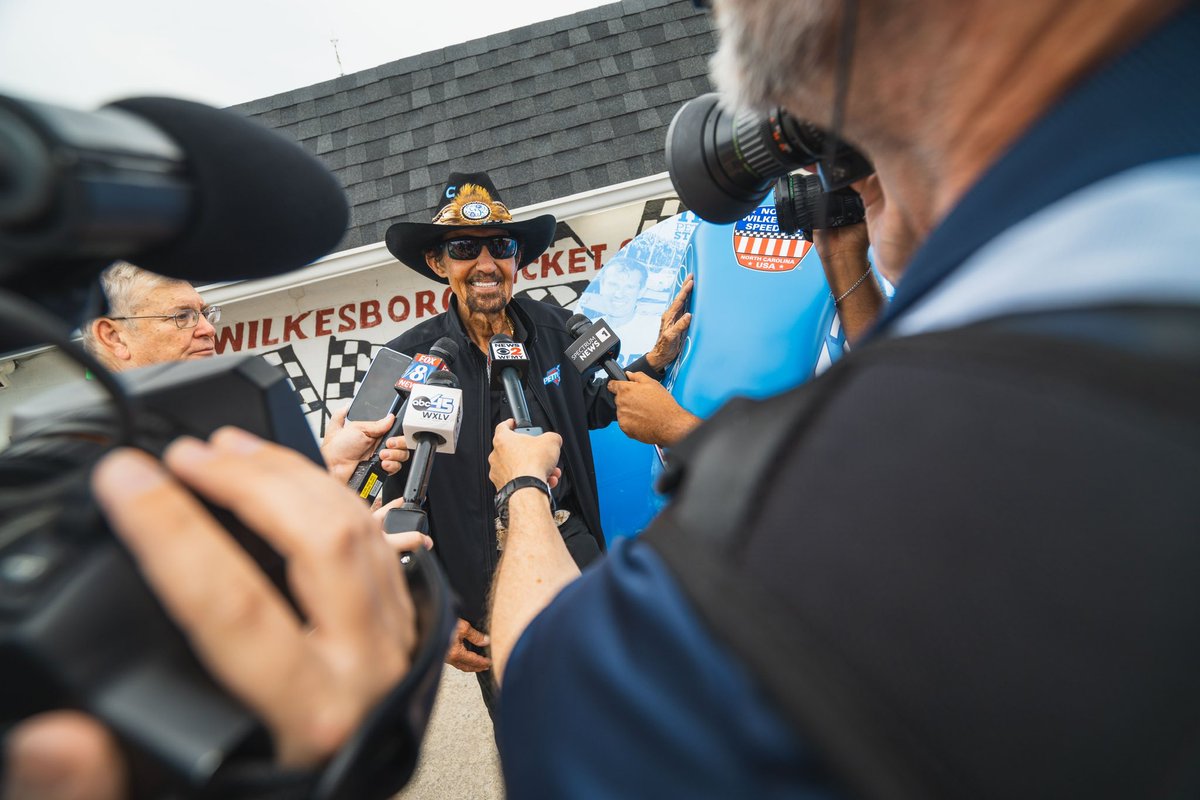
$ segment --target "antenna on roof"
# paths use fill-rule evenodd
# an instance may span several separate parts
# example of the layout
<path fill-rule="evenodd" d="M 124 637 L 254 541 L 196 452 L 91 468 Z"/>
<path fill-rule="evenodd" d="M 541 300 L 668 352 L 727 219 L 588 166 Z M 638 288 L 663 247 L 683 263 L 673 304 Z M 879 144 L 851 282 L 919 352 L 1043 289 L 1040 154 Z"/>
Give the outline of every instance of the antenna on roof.
<path fill-rule="evenodd" d="M 345 74 L 338 49 L 338 39 L 331 37 L 330 41 L 333 47 L 338 66 L 340 76 L 344 76 Z"/>

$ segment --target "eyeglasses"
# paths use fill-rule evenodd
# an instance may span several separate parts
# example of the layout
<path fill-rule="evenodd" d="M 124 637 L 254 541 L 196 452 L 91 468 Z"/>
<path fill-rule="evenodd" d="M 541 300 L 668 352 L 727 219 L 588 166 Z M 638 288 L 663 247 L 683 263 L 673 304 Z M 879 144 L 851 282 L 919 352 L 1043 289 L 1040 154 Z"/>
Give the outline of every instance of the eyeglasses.
<path fill-rule="evenodd" d="M 110 317 L 108 319 L 117 320 L 144 319 L 172 319 L 178 328 L 183 329 L 192 328 L 198 325 L 199 319 L 202 315 L 210 324 L 214 324 L 220 320 L 221 312 L 220 306 L 209 306 L 198 311 L 194 309 L 185 309 L 174 314 Z"/>
<path fill-rule="evenodd" d="M 443 247 L 450 258 L 457 260 L 470 260 L 478 257 L 485 242 L 493 259 L 507 259 L 515 256 L 519 248 L 519 244 L 517 240 L 511 237 L 503 236 L 492 237 L 469 237 L 450 239 L 442 242 Z"/>

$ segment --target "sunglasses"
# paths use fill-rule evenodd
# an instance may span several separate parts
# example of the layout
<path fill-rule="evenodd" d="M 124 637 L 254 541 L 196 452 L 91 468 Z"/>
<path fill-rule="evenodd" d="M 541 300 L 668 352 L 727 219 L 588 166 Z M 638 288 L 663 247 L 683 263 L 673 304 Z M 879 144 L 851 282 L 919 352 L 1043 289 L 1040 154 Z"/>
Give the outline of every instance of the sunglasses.
<path fill-rule="evenodd" d="M 495 236 L 491 237 L 465 237 L 446 240 L 441 243 L 449 257 L 456 260 L 471 260 L 477 258 L 485 244 L 493 259 L 507 259 L 515 256 L 519 248 L 519 244 L 516 239 L 506 236 Z"/>

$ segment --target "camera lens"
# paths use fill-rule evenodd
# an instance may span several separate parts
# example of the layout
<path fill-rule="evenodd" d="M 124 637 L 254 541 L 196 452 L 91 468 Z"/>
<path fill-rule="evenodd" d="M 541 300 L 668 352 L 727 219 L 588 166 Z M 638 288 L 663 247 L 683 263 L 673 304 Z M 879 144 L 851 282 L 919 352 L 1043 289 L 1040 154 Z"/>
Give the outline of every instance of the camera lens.
<path fill-rule="evenodd" d="M 721 107 L 717 93 L 708 93 L 683 104 L 673 119 L 667 133 L 666 160 L 672 183 L 684 204 L 705 220 L 717 223 L 733 223 L 753 210 L 768 192 L 774 179 L 825 158 L 830 144 L 828 135 L 812 124 L 795 118 L 779 107 L 764 114 L 748 112 L 733 114 Z M 820 165 L 821 181 L 826 189 L 840 188 L 871 173 L 873 169 L 867 159 L 844 142 L 834 142 L 832 163 Z"/>
<path fill-rule="evenodd" d="M 799 231 L 807 232 L 805 238 L 811 239 L 811 230 L 833 228 L 860 223 L 865 217 L 865 208 L 860 196 L 853 189 L 845 188 L 825 193 L 817 176 L 811 175 L 790 174 L 779 178 L 775 185 L 775 203 L 779 228 L 785 233 L 793 234 Z"/>

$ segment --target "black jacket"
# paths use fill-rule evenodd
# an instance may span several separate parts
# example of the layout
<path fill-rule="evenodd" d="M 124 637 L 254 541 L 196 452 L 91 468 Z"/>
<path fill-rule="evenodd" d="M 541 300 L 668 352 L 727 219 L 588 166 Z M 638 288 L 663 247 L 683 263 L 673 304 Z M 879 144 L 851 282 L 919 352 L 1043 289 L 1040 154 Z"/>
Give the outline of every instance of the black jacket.
<path fill-rule="evenodd" d="M 493 435 L 486 358 L 468 338 L 457 311 L 457 299 L 453 297 L 451 310 L 419 324 L 386 345 L 405 354 L 426 353 L 441 336 L 451 337 L 459 346 L 459 356 L 450 369 L 458 377 L 463 394 L 463 422 L 455 454 L 435 456 L 429 483 L 427 508 L 434 549 L 462 603 L 461 616 L 479 628 L 486 612 L 486 598 L 499 559 L 494 524 L 494 488 L 490 482 L 488 461 Z M 530 364 L 524 386 L 529 406 L 540 405 L 563 440 L 562 457 L 582 518 L 604 552 L 589 429 L 604 428 L 616 419 L 615 402 L 604 381 L 585 380 L 563 354 L 574 338 L 565 325 L 571 313 L 561 308 L 525 298 L 514 298 L 507 307 L 525 329 Z M 385 502 L 402 495 L 406 470 L 388 479 L 382 494 Z"/>

